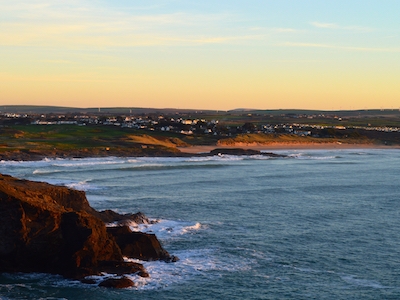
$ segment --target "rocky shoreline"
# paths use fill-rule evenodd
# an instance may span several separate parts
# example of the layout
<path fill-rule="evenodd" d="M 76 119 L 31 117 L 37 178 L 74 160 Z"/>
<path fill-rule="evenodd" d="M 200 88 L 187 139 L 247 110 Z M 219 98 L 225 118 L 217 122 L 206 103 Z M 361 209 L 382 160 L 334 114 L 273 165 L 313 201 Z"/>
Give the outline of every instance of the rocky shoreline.
<path fill-rule="evenodd" d="M 132 232 L 125 222 L 149 223 L 148 219 L 141 213 L 122 215 L 109 210 L 98 212 L 89 205 L 84 192 L 40 182 L 22 180 L 6 175 L 0 175 L 0 272 L 33 272 L 59 274 L 67 278 L 81 281 L 85 283 L 96 283 L 87 276 L 109 273 L 115 276 L 104 280 L 99 285 L 110 287 L 122 287 L 133 286 L 134 282 L 123 274 L 135 274 L 142 277 L 149 276 L 142 264 L 126 261 L 124 257 L 146 260 L 161 260 L 167 262 L 176 262 L 178 258 L 170 254 L 164 249 L 155 235 L 139 232 Z M 106 227 L 108 223 L 113 223 L 113 227 Z"/>
<path fill-rule="evenodd" d="M 18 272 L 28 273 L 32 272 L 58 274 L 68 278 L 94 284 L 99 283 L 89 277 L 93 275 L 114 274 L 110 279 L 109 275 L 100 282 L 99 286 L 122 288 L 136 285 L 131 279 L 125 276 L 135 274 L 142 277 L 148 277 L 149 275 L 142 264 L 128 261 L 124 258 L 140 259 L 145 261 L 160 260 L 167 263 L 179 261 L 177 257 L 168 253 L 163 247 L 155 235 L 141 232 L 132 232 L 127 223 L 146 224 L 151 223 L 143 213 L 138 213 L 122 215 L 110 210 L 98 211 L 92 208 L 87 201 L 85 192 L 45 183 L 26 180 L 0 174 L 0 273 L 5 272 L 9 273 Z M 132 157 L 132 153 L 109 151 L 105 153 L 94 153 L 90 151 L 76 151 L 64 152 L 18 151 L 1 153 L 0 159 L 10 161 L 35 161 L 43 159 L 101 157 L 113 156 L 120 157 Z M 282 155 L 267 153 L 256 150 L 236 148 L 218 148 L 206 153 L 187 153 L 178 151 L 148 152 L 143 156 L 186 157 L 199 157 L 229 155 L 260 155 L 272 157 L 281 157 Z"/>
<path fill-rule="evenodd" d="M 222 147 L 214 149 L 207 153 L 190 153 L 181 151 L 175 148 L 172 151 L 170 148 L 158 150 L 151 149 L 147 149 L 147 151 L 139 152 L 132 152 L 124 150 L 113 150 L 111 149 L 107 151 L 89 150 L 51 151 L 29 150 L 4 151 L 0 153 L 0 161 L 38 161 L 46 158 L 50 159 L 65 158 L 65 159 L 72 158 L 108 157 L 112 156 L 119 157 L 202 157 L 220 155 L 260 155 L 274 157 L 280 157 L 284 156 L 270 152 L 262 152 L 258 150 L 238 148 L 224 148 Z"/>

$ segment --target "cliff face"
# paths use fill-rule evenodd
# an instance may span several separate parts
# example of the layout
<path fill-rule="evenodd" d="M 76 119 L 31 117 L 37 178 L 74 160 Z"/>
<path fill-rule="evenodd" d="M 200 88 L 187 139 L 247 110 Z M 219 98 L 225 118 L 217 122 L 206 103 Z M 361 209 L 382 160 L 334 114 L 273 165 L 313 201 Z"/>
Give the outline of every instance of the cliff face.
<path fill-rule="evenodd" d="M 124 263 L 121 249 L 116 240 L 107 230 L 105 224 L 100 218 L 105 218 L 107 222 L 124 219 L 124 216 L 110 211 L 98 212 L 91 208 L 83 192 L 44 183 L 17 179 L 10 176 L 0 174 L 0 272 L 42 272 L 59 274 L 72 278 L 80 278 L 103 271 L 119 273 L 130 273 L 139 272 L 143 276 L 147 275 L 143 267 L 137 264 Z M 151 255 L 151 259 L 164 259 L 170 255 L 159 245 L 158 253 L 162 253 L 162 257 Z M 125 218 L 146 220 L 142 214 L 128 215 Z M 148 245 L 141 244 L 142 249 L 147 249 Z"/>

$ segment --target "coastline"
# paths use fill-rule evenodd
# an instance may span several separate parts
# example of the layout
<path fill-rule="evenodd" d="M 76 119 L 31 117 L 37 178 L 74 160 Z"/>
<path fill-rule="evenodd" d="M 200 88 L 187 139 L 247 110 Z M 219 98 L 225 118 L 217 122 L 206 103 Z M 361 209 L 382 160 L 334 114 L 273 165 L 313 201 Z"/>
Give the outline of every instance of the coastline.
<path fill-rule="evenodd" d="M 44 159 L 69 158 L 107 157 L 115 156 L 116 157 L 180 157 L 203 156 L 212 156 L 214 150 L 228 150 L 229 154 L 246 155 L 250 155 L 249 152 L 254 151 L 260 152 L 271 155 L 274 155 L 273 151 L 286 150 L 299 150 L 303 149 L 316 150 L 363 149 L 400 149 L 400 145 L 387 145 L 368 143 L 342 143 L 338 142 L 334 143 L 330 142 L 320 143 L 310 142 L 306 143 L 286 142 L 275 142 L 266 144 L 256 143 L 237 143 L 228 144 L 202 145 L 168 148 L 163 149 L 159 148 L 143 149 L 139 152 L 134 150 L 130 151 L 127 149 L 110 149 L 110 151 L 100 151 L 97 149 L 90 150 L 86 149 L 78 149 L 66 151 L 42 151 L 38 150 L 26 151 L 9 151 L 0 153 L 0 161 L 36 161 Z"/>
<path fill-rule="evenodd" d="M 236 148 L 249 149 L 261 151 L 286 150 L 308 149 L 309 150 L 322 150 L 345 149 L 400 149 L 400 145 L 386 146 L 388 145 L 366 144 L 357 144 L 335 143 L 280 143 L 258 144 L 254 143 L 250 144 L 238 143 L 233 144 L 235 145 L 203 145 L 187 147 L 177 147 L 177 149 L 184 153 L 194 154 L 207 153 L 217 148 L 224 149 L 232 149 Z"/>

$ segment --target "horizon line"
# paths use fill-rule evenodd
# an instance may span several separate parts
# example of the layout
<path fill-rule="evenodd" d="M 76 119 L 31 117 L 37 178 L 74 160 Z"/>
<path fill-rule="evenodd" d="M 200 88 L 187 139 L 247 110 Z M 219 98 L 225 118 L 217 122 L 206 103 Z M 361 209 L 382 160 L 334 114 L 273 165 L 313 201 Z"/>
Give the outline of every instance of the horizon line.
<path fill-rule="evenodd" d="M 400 107 L 398 108 L 367 108 L 345 109 L 325 109 L 291 108 L 246 108 L 222 109 L 210 109 L 188 108 L 182 108 L 166 107 L 162 108 L 158 107 L 151 107 L 117 106 L 84 107 L 65 106 L 51 105 L 38 105 L 20 104 L 16 105 L 13 104 L 9 105 L 0 105 L 0 112 L 7 109 L 7 107 L 15 109 L 24 107 L 45 108 L 69 109 L 84 110 L 98 110 L 98 111 L 110 109 L 114 110 L 118 109 L 135 110 L 170 110 L 185 111 L 202 112 L 206 111 L 213 112 L 221 112 L 244 111 L 242 112 L 251 111 L 304 111 L 327 112 L 335 112 L 366 111 L 400 111 Z"/>

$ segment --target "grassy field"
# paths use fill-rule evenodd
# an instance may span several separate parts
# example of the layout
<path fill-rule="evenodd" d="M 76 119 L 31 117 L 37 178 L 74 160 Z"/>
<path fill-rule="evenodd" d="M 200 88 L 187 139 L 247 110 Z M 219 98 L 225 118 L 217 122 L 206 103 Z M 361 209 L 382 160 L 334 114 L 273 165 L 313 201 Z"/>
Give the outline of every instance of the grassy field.
<path fill-rule="evenodd" d="M 178 133 L 147 130 L 142 130 L 127 128 L 122 128 L 118 126 L 105 126 L 101 125 L 95 126 L 61 125 L 14 125 L 6 127 L 0 127 L 0 152 L 2 159 L 6 158 L 11 153 L 35 153 L 41 156 L 55 157 L 72 156 L 97 156 L 105 155 L 128 156 L 155 155 L 174 155 L 180 152 L 176 147 L 185 147 L 193 145 L 217 145 L 218 138 L 212 135 L 186 135 Z"/>
<path fill-rule="evenodd" d="M 148 135 L 143 135 L 134 130 L 123 129 L 113 126 L 87 126 L 65 125 L 46 125 L 42 126 L 32 125 L 26 126 L 14 126 L 0 129 L 0 144 L 3 150 L 8 149 L 60 149 L 64 150 L 71 149 L 100 148 L 121 147 L 119 148 L 134 147 L 141 145 L 158 145 L 168 147 L 176 147 L 176 145 L 186 144 L 175 137 L 169 138 L 161 136 L 159 138 Z"/>
<path fill-rule="evenodd" d="M 56 157 L 103 156 L 107 155 L 126 156 L 159 155 L 176 155 L 180 153 L 177 147 L 195 146 L 199 145 L 220 146 L 268 144 L 281 143 L 281 144 L 318 143 L 376 144 L 385 145 L 400 145 L 400 133 L 381 133 L 372 131 L 356 132 L 345 134 L 341 131 L 337 131 L 333 136 L 319 138 L 308 136 L 300 136 L 288 134 L 264 134 L 260 133 L 246 134 L 239 134 L 234 136 L 194 135 L 186 135 L 178 133 L 147 130 L 141 130 L 111 126 L 43 125 L 15 125 L 7 127 L 0 127 L 0 149 L 1 159 L 7 159 L 11 154 L 20 153 L 28 155 L 33 153 L 38 156 Z M 20 159 L 17 155 L 15 159 Z"/>

